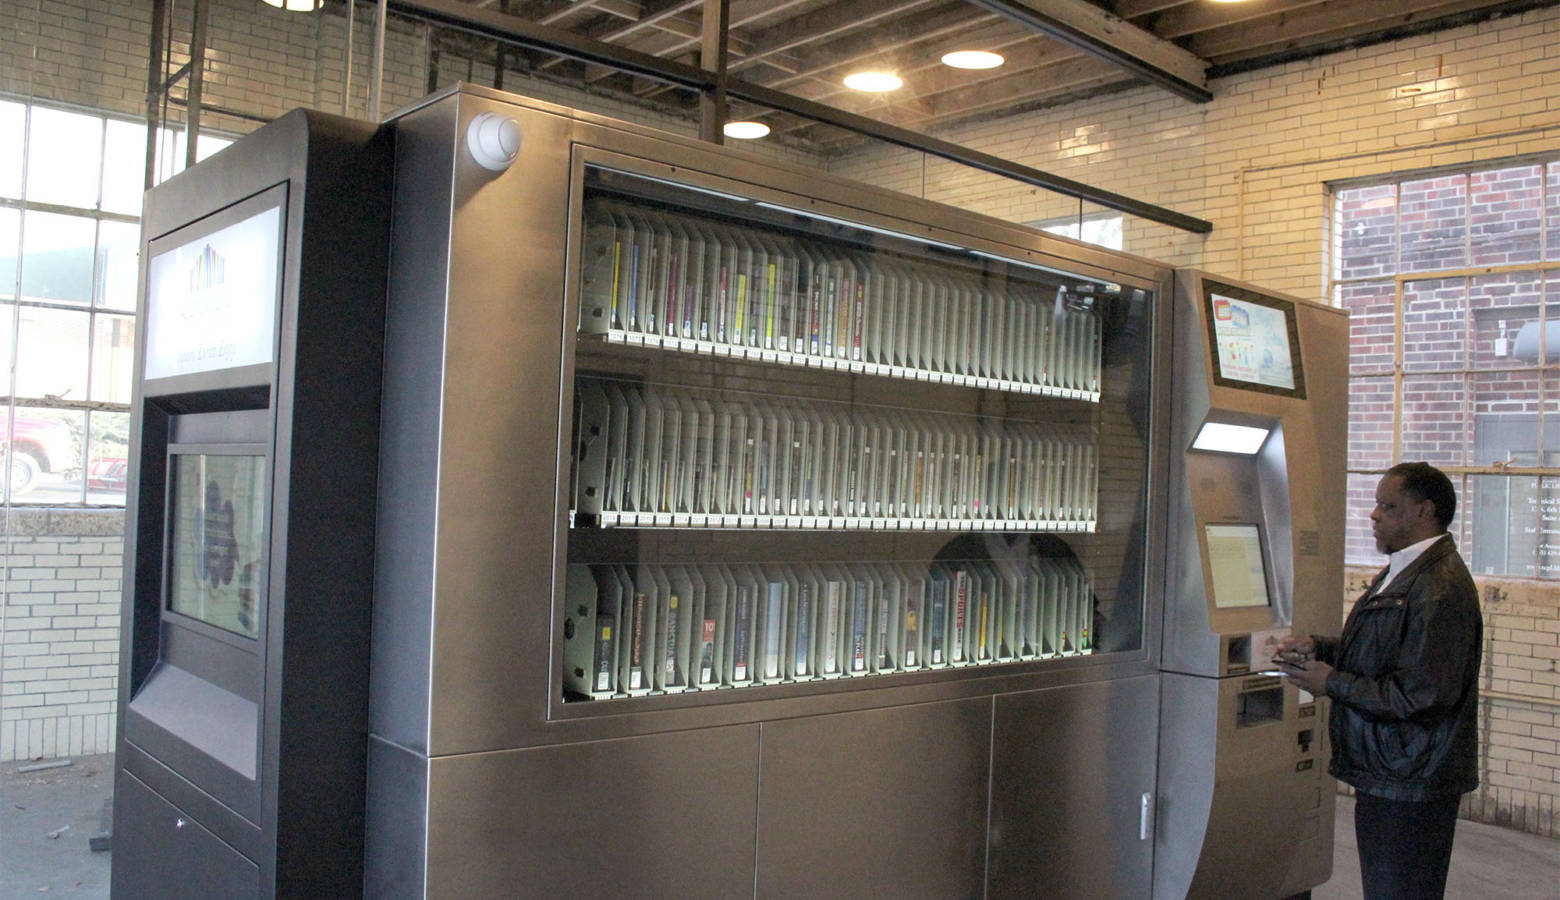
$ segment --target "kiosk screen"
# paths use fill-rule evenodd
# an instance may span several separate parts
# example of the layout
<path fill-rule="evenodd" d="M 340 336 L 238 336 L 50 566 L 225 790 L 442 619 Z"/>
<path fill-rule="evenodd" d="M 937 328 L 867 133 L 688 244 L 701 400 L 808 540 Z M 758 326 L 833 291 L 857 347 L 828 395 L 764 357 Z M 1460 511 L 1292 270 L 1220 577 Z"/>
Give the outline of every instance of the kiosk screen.
<path fill-rule="evenodd" d="M 267 540 L 266 457 L 258 454 L 175 453 L 171 458 L 168 610 L 248 638 L 258 638 L 265 590 L 265 551 Z"/>
<path fill-rule="evenodd" d="M 1304 398 L 1303 377 L 1301 373 L 1295 311 L 1292 303 L 1258 295 L 1248 291 L 1239 291 L 1210 286 L 1207 291 L 1210 336 L 1216 362 L 1215 383 Z"/>
<path fill-rule="evenodd" d="M 1205 528 L 1212 591 L 1216 609 L 1268 606 L 1267 582 L 1258 527 L 1253 524 L 1208 524 Z"/>
<path fill-rule="evenodd" d="M 150 379 L 193 374 L 272 362 L 277 298 L 280 282 L 284 192 L 274 189 L 149 244 L 152 255 L 147 267 L 145 378 Z"/>

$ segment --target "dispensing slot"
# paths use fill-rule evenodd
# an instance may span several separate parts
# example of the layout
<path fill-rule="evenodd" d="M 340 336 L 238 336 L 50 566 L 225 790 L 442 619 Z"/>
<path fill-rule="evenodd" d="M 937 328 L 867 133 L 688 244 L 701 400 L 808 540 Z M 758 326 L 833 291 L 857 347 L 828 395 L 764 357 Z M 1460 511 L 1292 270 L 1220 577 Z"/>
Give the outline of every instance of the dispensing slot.
<path fill-rule="evenodd" d="M 1284 706 L 1282 682 L 1276 678 L 1256 678 L 1248 681 L 1236 697 L 1236 722 L 1238 727 L 1245 727 L 1269 722 L 1282 720 Z"/>

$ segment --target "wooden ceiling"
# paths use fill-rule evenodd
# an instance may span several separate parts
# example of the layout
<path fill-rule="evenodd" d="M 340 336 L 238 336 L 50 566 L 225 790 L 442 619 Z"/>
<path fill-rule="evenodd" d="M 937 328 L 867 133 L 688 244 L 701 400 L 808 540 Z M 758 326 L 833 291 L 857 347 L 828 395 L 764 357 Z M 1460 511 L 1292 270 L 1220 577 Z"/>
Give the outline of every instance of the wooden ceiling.
<path fill-rule="evenodd" d="M 1559 3 L 1549 0 L 1107 0 L 728 0 L 727 70 L 729 77 L 922 134 L 961 120 L 1065 103 L 1142 83 L 1155 84 L 1195 104 L 1217 94 L 1215 78 L 1373 42 L 1452 27 Z M 706 0 L 459 0 L 486 15 L 689 66 L 698 66 Z M 666 109 L 694 110 L 695 93 L 600 63 L 526 47 L 508 52 L 505 64 Z M 729 118 L 762 118 L 780 138 L 824 153 L 853 138 L 848 131 L 737 99 L 732 100 Z M 842 77 L 863 67 L 891 71 L 903 78 L 902 89 L 870 96 L 845 88 Z M 954 70 L 939 62 L 944 53 L 958 49 L 986 49 L 1003 54 L 1005 65 L 985 71 Z"/>

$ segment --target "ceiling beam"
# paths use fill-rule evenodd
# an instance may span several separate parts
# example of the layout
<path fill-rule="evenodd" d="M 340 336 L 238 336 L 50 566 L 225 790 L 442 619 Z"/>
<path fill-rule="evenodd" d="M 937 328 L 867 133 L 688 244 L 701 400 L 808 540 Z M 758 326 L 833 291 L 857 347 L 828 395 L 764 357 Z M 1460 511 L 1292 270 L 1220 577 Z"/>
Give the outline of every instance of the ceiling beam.
<path fill-rule="evenodd" d="M 1248 0 L 1248 2 L 1224 4 L 1207 3 L 1173 9 L 1154 17 L 1149 21 L 1155 34 L 1167 39 L 1172 39 L 1255 20 L 1268 16 L 1279 15 L 1293 16 L 1302 8 L 1323 4 L 1327 0 Z"/>
<path fill-rule="evenodd" d="M 1206 85 L 1206 61 L 1084 0 L 966 0 L 971 4 L 1014 20 L 1091 55 L 1106 60 L 1149 82 L 1195 102 L 1209 102 L 1213 97 Z"/>
<path fill-rule="evenodd" d="M 1118 0 L 1110 5 L 1115 14 L 1123 19 L 1132 19 L 1144 15 L 1188 4 L 1191 0 Z"/>
<path fill-rule="evenodd" d="M 1314 43 L 1374 33 L 1386 29 L 1427 23 L 1444 16 L 1487 8 L 1490 4 L 1481 0 L 1401 0 L 1388 4 L 1373 0 L 1331 0 L 1318 8 L 1279 12 L 1233 28 L 1215 30 L 1192 36 L 1188 42 L 1202 57 L 1223 62 L 1228 57 L 1241 58 L 1296 48 L 1303 42 Z"/>
<path fill-rule="evenodd" d="M 732 77 L 727 83 L 727 96 L 850 130 L 910 150 L 924 153 L 1194 233 L 1208 234 L 1214 226 L 1209 221 L 1108 191 L 920 133 L 876 121 Z M 388 0 L 388 7 L 398 13 L 471 34 L 531 45 L 590 63 L 605 64 L 633 74 L 673 83 L 702 92 L 715 88 L 713 73 L 631 50 L 451 0 Z"/>

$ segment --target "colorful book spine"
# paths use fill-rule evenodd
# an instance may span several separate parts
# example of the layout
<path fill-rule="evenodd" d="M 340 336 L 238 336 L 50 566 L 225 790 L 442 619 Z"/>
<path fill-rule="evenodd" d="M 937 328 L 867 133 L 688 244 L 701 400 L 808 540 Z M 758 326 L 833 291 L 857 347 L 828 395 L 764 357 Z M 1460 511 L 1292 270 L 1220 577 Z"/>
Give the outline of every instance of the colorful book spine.
<path fill-rule="evenodd" d="M 800 586 L 797 604 L 796 620 L 794 629 L 793 674 L 799 677 L 809 674 L 809 658 L 814 587 L 811 582 L 805 582 Z"/>
<path fill-rule="evenodd" d="M 635 592 L 633 600 L 632 634 L 630 638 L 630 653 L 629 690 L 637 690 L 643 688 L 643 666 L 645 645 L 644 634 L 644 616 L 646 597 L 643 592 Z"/>
<path fill-rule="evenodd" d="M 714 650 L 717 624 L 715 619 L 705 618 L 702 623 L 700 642 L 699 664 L 700 672 L 699 678 L 701 684 L 708 684 L 713 682 L 715 677 L 714 666 Z"/>
<path fill-rule="evenodd" d="M 749 681 L 749 656 L 754 599 L 749 585 L 738 585 L 733 641 L 733 681 L 739 683 Z"/>
<path fill-rule="evenodd" d="M 678 643 L 679 595 L 671 594 L 668 600 L 668 619 L 665 626 L 665 640 L 663 670 L 663 687 L 680 685 L 682 681 L 677 658 Z"/>

